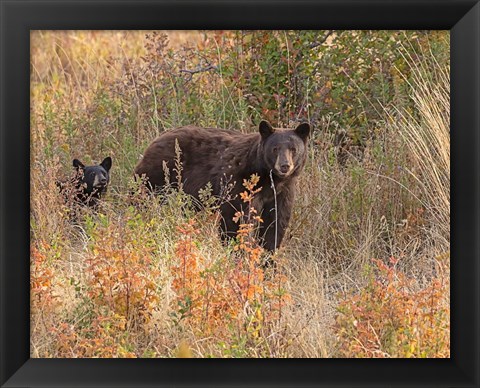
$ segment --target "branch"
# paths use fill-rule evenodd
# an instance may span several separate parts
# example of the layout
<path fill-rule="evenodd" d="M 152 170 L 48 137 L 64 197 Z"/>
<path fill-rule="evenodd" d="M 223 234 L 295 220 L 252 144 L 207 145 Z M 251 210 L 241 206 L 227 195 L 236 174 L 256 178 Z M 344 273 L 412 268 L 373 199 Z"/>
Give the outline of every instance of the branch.
<path fill-rule="evenodd" d="M 205 72 L 213 70 L 218 71 L 218 70 L 217 66 L 211 65 L 209 64 L 205 67 L 197 67 L 196 69 L 192 70 L 184 69 L 180 69 L 181 74 L 182 73 L 186 73 L 188 76 L 188 80 L 191 80 L 194 74 Z"/>
<path fill-rule="evenodd" d="M 323 44 L 333 32 L 333 30 L 328 30 L 327 32 L 320 41 L 317 41 L 312 43 L 307 46 L 308 49 L 313 49 Z"/>

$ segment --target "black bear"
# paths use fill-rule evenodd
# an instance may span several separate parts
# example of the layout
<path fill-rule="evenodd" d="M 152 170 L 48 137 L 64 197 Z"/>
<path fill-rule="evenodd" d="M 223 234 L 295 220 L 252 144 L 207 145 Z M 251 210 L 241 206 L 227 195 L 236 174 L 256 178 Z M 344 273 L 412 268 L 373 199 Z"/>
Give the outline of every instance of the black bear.
<path fill-rule="evenodd" d="M 75 174 L 69 180 L 62 182 L 56 182 L 67 201 L 73 201 L 78 204 L 84 205 L 95 208 L 98 204 L 99 199 L 107 192 L 108 185 L 110 181 L 110 175 L 109 173 L 112 165 L 112 161 L 111 157 L 106 157 L 99 165 L 85 166 L 80 160 L 76 159 L 73 160 L 73 166 L 75 169 Z"/>
<path fill-rule="evenodd" d="M 307 141 L 310 134 L 310 125 L 306 123 L 299 124 L 294 130 L 274 128 L 266 121 L 262 121 L 259 126 L 259 132 L 248 134 L 228 130 L 187 126 L 178 128 L 165 132 L 155 139 L 145 151 L 142 159 L 135 168 L 135 175 L 144 179 L 151 190 L 159 190 L 165 185 L 164 164 L 171 171 L 170 182 L 177 182 L 175 165 L 176 151 L 176 142 L 180 148 L 182 168 L 181 179 L 183 190 L 198 199 L 199 190 L 203 188 L 210 182 L 212 186 L 212 194 L 217 197 L 221 197 L 229 184 L 230 199 L 222 203 L 220 209 L 223 220 L 221 224 L 223 237 L 234 237 L 239 227 L 233 220 L 235 213 L 244 206 L 239 195 L 244 190 L 243 181 L 250 178 L 253 173 L 261 177 L 257 186 L 262 189 L 254 198 L 253 205 L 263 220 L 259 233 L 261 245 L 271 252 L 280 246 L 290 219 L 294 199 L 296 180 L 304 167 L 307 155 Z"/>

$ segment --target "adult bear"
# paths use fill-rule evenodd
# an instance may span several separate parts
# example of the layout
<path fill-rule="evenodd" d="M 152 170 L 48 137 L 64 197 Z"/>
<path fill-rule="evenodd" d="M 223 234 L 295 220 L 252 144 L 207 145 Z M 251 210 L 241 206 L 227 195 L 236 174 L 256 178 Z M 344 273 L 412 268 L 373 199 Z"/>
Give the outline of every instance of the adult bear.
<path fill-rule="evenodd" d="M 299 124 L 294 130 L 274 128 L 266 120 L 259 123 L 259 133 L 244 134 L 239 132 L 212 128 L 201 128 L 193 126 L 186 126 L 167 131 L 154 140 L 145 151 L 142 159 L 135 168 L 135 175 L 143 178 L 150 188 L 156 191 L 161 189 L 165 184 L 164 165 L 170 172 L 170 182 L 177 182 L 175 163 L 177 141 L 181 151 L 180 159 L 182 164 L 181 181 L 184 192 L 198 198 L 199 190 L 204 188 L 209 181 L 212 186 L 212 195 L 222 198 L 229 184 L 229 200 L 221 203 L 220 209 L 223 220 L 221 223 L 222 237 L 235 237 L 239 225 L 233 221 L 235 213 L 245 206 L 239 195 L 244 190 L 243 181 L 250 178 L 253 173 L 260 177 L 257 187 L 261 187 L 261 191 L 255 195 L 253 205 L 263 220 L 259 232 L 261 246 L 272 252 L 280 246 L 291 216 L 297 178 L 305 166 L 307 154 L 307 141 L 310 134 L 310 125 L 306 123 Z"/>

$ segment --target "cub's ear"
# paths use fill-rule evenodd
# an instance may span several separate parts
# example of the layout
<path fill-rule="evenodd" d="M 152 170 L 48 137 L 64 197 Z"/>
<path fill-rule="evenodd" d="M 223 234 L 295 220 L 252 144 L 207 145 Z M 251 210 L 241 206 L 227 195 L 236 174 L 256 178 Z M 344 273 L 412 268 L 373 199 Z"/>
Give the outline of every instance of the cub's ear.
<path fill-rule="evenodd" d="M 101 163 L 100 165 L 108 172 L 110 169 L 112 165 L 112 161 L 111 157 L 106 157 Z"/>
<path fill-rule="evenodd" d="M 265 139 L 275 132 L 275 130 L 268 121 L 264 120 L 262 120 L 259 125 L 259 131 L 262 137 L 262 139 Z"/>
<path fill-rule="evenodd" d="M 77 159 L 74 159 L 73 162 L 73 167 L 77 168 L 78 169 L 84 169 L 85 167 L 85 166 L 82 162 Z"/>
<path fill-rule="evenodd" d="M 303 124 L 298 125 L 296 129 L 295 128 L 295 133 L 304 141 L 306 141 L 308 138 L 310 134 L 311 129 L 310 124 L 306 123 L 301 123 Z"/>

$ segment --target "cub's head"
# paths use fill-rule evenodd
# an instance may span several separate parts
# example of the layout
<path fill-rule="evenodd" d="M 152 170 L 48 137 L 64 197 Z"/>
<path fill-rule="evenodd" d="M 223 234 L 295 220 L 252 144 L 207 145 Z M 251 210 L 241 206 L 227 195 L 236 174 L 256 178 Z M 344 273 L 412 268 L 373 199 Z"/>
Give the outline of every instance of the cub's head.
<path fill-rule="evenodd" d="M 77 171 L 77 175 L 79 182 L 84 186 L 86 193 L 94 193 L 92 192 L 104 193 L 107 189 L 110 180 L 109 173 L 112 165 L 112 161 L 111 157 L 106 157 L 99 165 L 85 166 L 82 162 L 77 159 L 73 159 L 73 165 Z"/>
<path fill-rule="evenodd" d="M 307 141 L 310 134 L 310 125 L 307 123 L 303 123 L 297 126 L 295 130 L 281 129 L 275 129 L 266 121 L 262 121 L 259 126 L 259 131 L 262 139 L 263 149 L 263 158 L 266 165 L 267 169 L 272 171 L 278 178 L 286 178 L 299 173 L 305 164 L 307 153 Z"/>

